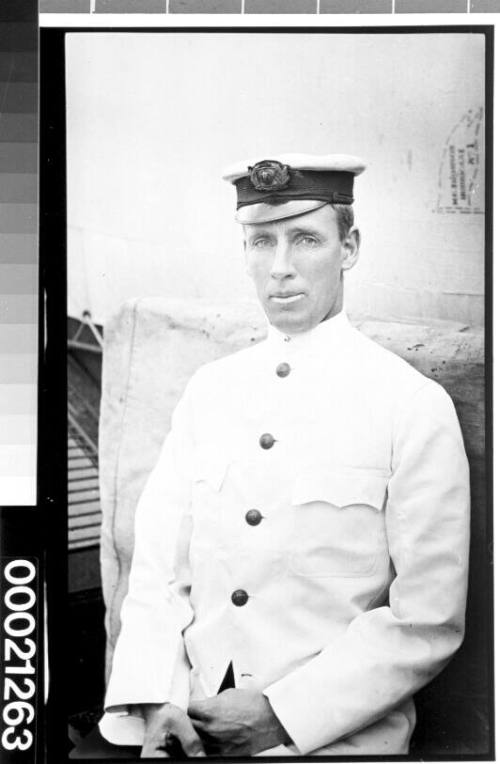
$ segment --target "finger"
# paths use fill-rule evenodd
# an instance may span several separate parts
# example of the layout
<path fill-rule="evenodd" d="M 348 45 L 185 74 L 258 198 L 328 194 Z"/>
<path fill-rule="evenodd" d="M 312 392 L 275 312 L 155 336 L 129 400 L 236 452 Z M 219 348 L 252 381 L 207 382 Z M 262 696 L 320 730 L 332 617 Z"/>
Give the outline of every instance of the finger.
<path fill-rule="evenodd" d="M 200 734 L 208 734 L 209 723 L 207 720 L 203 720 L 194 718 L 189 718 L 195 730 Z"/>
<path fill-rule="evenodd" d="M 188 714 L 190 718 L 200 720 L 207 720 L 213 716 L 213 712 L 211 711 L 212 703 L 211 701 L 203 700 L 198 701 L 192 701 L 188 708 Z"/>
<path fill-rule="evenodd" d="M 209 731 L 210 727 L 201 722 L 193 721 L 193 726 L 201 739 L 204 747 L 205 754 L 208 756 L 222 755 L 222 754 L 226 755 L 232 742 L 223 738 L 216 737 Z"/>
<path fill-rule="evenodd" d="M 204 756 L 205 753 L 202 741 L 193 726 L 187 715 L 183 715 L 175 720 L 175 723 L 171 725 L 171 734 L 177 737 L 186 755 L 191 756 Z"/>
<path fill-rule="evenodd" d="M 169 758 L 169 755 L 166 750 L 160 749 L 153 745 L 146 743 L 142 748 L 140 756 L 142 758 Z"/>
<path fill-rule="evenodd" d="M 202 742 L 204 747 L 205 753 L 208 753 L 208 747 L 211 747 L 219 745 L 218 739 L 213 736 L 208 730 L 208 728 L 197 724 L 193 722 L 193 725 Z"/>
<path fill-rule="evenodd" d="M 216 739 L 212 737 L 208 736 L 202 736 L 204 751 L 204 756 L 212 756 L 220 754 L 222 750 L 220 742 Z"/>
<path fill-rule="evenodd" d="M 143 758 L 151 757 L 152 758 L 169 758 L 168 754 L 165 749 L 165 733 L 160 729 L 156 730 L 148 730 L 144 740 L 141 756 Z"/>

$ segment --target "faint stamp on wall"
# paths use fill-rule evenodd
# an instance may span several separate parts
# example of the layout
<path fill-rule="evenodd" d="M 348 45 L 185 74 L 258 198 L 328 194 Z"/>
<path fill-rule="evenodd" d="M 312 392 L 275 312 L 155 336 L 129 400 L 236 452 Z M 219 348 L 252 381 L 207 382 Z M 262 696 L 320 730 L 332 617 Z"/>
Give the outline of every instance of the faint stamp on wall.
<path fill-rule="evenodd" d="M 438 213 L 484 214 L 484 153 L 483 124 L 484 112 L 482 108 L 468 110 L 450 132 L 443 148 L 439 167 L 438 184 L 438 195 L 436 207 L 434 211 Z"/>

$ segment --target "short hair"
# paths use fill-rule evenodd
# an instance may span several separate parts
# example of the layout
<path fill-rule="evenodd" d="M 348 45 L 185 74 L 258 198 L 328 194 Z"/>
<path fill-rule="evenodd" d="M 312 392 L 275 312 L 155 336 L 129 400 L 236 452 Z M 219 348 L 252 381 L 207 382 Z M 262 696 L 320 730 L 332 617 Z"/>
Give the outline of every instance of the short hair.
<path fill-rule="evenodd" d="M 339 236 L 342 242 L 347 236 L 351 228 L 354 224 L 354 213 L 351 205 L 331 203 L 331 205 L 336 213 Z"/>

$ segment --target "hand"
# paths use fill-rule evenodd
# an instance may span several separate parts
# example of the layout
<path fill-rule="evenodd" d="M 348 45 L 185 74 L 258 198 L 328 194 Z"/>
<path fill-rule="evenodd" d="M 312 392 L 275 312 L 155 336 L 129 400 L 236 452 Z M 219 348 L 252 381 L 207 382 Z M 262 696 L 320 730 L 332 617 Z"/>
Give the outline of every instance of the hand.
<path fill-rule="evenodd" d="M 259 752 L 283 743 L 292 742 L 274 713 L 268 699 L 260 691 L 239 689 L 229 689 L 214 697 L 204 700 L 192 701 L 188 709 L 188 714 L 205 747 L 206 754 L 229 755 L 233 756 L 254 755 Z"/>
<path fill-rule="evenodd" d="M 203 745 L 188 716 L 182 709 L 170 703 L 160 704 L 148 704 L 141 707 L 141 712 L 145 721 L 145 734 L 143 746 L 141 752 L 141 758 L 168 758 L 172 756 L 176 758 L 205 756 Z"/>

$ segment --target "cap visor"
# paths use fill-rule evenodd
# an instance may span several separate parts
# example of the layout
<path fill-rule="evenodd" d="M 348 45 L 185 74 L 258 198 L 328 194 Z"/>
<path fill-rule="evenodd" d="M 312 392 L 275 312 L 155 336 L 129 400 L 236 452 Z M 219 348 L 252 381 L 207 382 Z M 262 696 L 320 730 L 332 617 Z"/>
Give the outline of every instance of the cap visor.
<path fill-rule="evenodd" d="M 317 209 L 330 203 L 320 200 L 292 200 L 277 204 L 259 203 L 246 205 L 238 210 L 235 218 L 238 223 L 243 224 L 254 224 L 271 222 L 303 214 Z"/>

